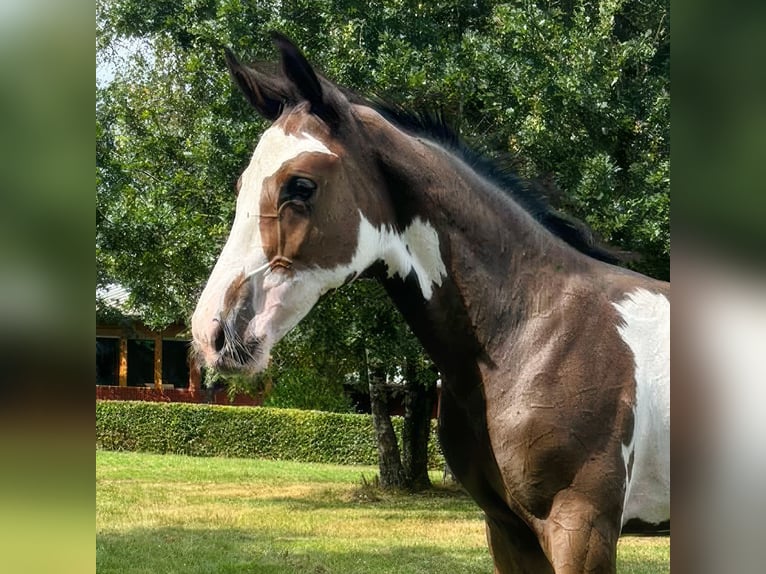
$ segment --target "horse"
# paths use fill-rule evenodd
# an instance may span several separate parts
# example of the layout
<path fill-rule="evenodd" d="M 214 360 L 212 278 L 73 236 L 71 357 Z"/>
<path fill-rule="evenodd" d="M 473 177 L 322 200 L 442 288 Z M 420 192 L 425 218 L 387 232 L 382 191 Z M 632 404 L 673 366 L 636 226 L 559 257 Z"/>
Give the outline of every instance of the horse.
<path fill-rule="evenodd" d="M 552 209 L 522 178 L 490 169 L 477 153 L 472 154 L 438 116 L 411 113 L 373 98 L 363 98 L 318 74 L 299 49 L 284 35 L 271 33 L 282 63 L 275 72 L 244 64 L 227 48 L 224 56 L 232 78 L 254 109 L 272 123 L 259 139 L 249 164 L 237 182 L 236 211 L 230 234 L 204 288 L 192 318 L 193 345 L 207 368 L 256 373 L 267 367 L 271 348 L 310 311 L 322 295 L 362 276 L 379 280 L 437 367 L 443 382 L 438 430 L 445 458 L 457 479 L 484 512 L 488 544 L 496 573 L 548 573 L 615 572 L 617 539 L 628 520 L 657 525 L 669 519 L 669 285 L 616 265 L 612 251 L 599 247 L 585 225 Z"/>

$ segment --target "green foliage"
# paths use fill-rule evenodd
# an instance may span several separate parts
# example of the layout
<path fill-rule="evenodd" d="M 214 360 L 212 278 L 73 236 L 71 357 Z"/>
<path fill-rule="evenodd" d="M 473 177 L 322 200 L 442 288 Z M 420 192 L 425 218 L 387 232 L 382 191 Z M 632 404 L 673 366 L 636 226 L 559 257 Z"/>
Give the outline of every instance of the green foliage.
<path fill-rule="evenodd" d="M 344 393 L 342 376 L 330 376 L 320 368 L 312 368 L 308 366 L 290 368 L 286 367 L 278 369 L 272 367 L 273 371 L 278 371 L 280 375 L 277 383 L 265 399 L 264 405 L 272 407 L 306 409 L 340 413 L 353 411 L 349 397 Z"/>
<path fill-rule="evenodd" d="M 199 456 L 219 456 L 274 459 L 341 464 L 377 465 L 377 445 L 370 415 L 330 413 L 292 409 L 236 407 L 179 403 L 162 403 L 123 401 L 96 401 L 96 445 L 101 449 L 180 454 Z M 433 432 L 429 447 L 429 467 L 441 468 L 444 461 Z M 394 423 L 397 434 L 401 436 L 401 420 L 397 417 Z"/>
<path fill-rule="evenodd" d="M 403 365 L 412 363 L 415 381 L 424 386 L 435 384 L 435 372 L 421 346 L 390 301 L 383 289 L 376 281 L 359 280 L 322 299 L 297 328 L 290 332 L 273 350 L 271 365 L 261 377 L 273 381 L 274 385 L 266 397 L 266 406 L 301 408 L 348 413 L 352 408 L 343 386 L 354 387 L 361 393 L 367 394 L 367 371 L 371 364 L 382 365 L 388 380 L 403 376 Z"/>

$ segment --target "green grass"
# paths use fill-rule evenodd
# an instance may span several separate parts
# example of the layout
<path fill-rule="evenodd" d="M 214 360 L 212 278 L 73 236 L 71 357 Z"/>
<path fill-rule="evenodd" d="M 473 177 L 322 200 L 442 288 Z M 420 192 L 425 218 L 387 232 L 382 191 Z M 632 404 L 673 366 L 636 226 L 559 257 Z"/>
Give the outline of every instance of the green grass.
<path fill-rule="evenodd" d="M 361 486 L 363 474 L 369 481 L 378 470 L 373 467 L 355 467 L 275 461 L 192 457 L 96 451 L 96 538 L 97 572 L 106 573 L 225 573 L 488 573 L 493 569 L 486 545 L 482 514 L 469 497 L 447 487 L 425 495 L 384 495 Z M 634 574 L 669 572 L 669 538 L 626 538 L 620 540 L 618 572 Z"/>

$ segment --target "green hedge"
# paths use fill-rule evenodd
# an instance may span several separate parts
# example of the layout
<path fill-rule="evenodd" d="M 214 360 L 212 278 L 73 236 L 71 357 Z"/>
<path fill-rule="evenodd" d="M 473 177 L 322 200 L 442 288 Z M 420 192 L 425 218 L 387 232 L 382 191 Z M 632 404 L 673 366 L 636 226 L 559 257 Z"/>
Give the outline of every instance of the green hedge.
<path fill-rule="evenodd" d="M 108 450 L 121 450 L 208 456 L 246 457 L 357 465 L 377 465 L 377 445 L 370 415 L 344 414 L 279 408 L 206 405 L 182 403 L 164 403 L 133 401 L 96 401 L 96 447 Z M 429 446 L 429 467 L 436 469 L 444 465 L 435 430 L 435 420 Z M 402 422 L 401 417 L 394 417 L 394 426 L 400 438 Z"/>

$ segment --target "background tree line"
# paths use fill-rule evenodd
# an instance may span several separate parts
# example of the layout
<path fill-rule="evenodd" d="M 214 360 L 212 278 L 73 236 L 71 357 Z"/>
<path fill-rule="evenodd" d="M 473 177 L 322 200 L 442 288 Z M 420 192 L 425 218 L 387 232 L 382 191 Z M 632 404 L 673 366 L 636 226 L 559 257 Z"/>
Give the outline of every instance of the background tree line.
<path fill-rule="evenodd" d="M 132 302 L 148 325 L 160 327 L 189 317 L 202 286 L 227 235 L 234 209 L 233 186 L 266 125 L 249 107 L 231 83 L 223 61 L 222 45 L 230 46 L 244 59 L 273 61 L 276 56 L 266 33 L 274 28 L 290 36 L 328 77 L 354 90 L 418 109 L 439 110 L 472 146 L 515 167 L 522 175 L 542 179 L 555 206 L 588 222 L 605 241 L 641 256 L 629 265 L 652 276 L 669 279 L 669 0 L 442 1 L 386 0 L 372 4 L 355 0 L 295 0 L 265 2 L 230 0 L 98 0 L 97 5 L 97 66 L 110 69 L 112 78 L 97 78 L 96 139 L 97 207 L 96 265 L 98 286 L 119 282 L 131 291 Z M 397 378 L 410 389 L 409 397 L 425 396 L 437 378 L 422 350 L 378 287 L 361 280 L 327 298 L 276 349 L 268 375 L 276 382 L 270 404 L 343 411 L 351 408 L 343 383 L 375 389 L 376 382 Z"/>

